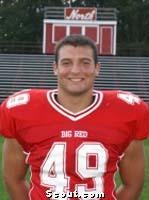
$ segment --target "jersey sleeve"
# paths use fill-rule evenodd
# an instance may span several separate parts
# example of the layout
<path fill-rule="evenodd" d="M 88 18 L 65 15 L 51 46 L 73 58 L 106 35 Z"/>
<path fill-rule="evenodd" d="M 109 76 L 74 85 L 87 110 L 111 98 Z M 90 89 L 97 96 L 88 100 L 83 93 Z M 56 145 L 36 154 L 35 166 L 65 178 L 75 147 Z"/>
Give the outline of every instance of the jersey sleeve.
<path fill-rule="evenodd" d="M 3 137 L 14 138 L 15 136 L 15 123 L 10 111 L 6 106 L 6 102 L 7 100 L 3 102 L 0 106 L 0 135 L 5 136 Z"/>
<path fill-rule="evenodd" d="M 136 124 L 135 135 L 135 139 L 145 139 L 148 135 L 149 137 L 149 105 L 142 101 L 141 102 L 138 106 L 137 104 L 136 111 Z"/>

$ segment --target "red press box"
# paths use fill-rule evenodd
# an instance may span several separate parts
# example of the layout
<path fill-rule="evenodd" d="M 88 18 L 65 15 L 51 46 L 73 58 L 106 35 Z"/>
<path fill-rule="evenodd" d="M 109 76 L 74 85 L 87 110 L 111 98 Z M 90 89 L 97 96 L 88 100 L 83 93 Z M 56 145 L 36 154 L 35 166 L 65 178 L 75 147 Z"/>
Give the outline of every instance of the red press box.
<path fill-rule="evenodd" d="M 53 54 L 54 47 L 57 41 L 58 41 L 65 36 L 68 35 L 76 33 L 88 36 L 95 41 L 96 44 L 98 49 L 98 54 L 101 55 L 115 55 L 116 53 L 116 36 L 117 22 L 116 18 L 111 18 L 116 15 L 112 15 L 113 13 L 110 9 L 108 10 L 103 9 L 103 10 L 100 9 L 98 14 L 98 9 L 94 8 L 83 8 L 85 7 L 73 8 L 69 7 L 67 8 L 63 8 L 63 13 L 59 11 L 60 15 L 59 13 L 59 20 L 56 15 L 54 20 L 53 15 L 51 20 L 48 15 L 44 15 L 47 17 L 44 19 L 43 36 L 43 53 L 49 54 Z M 45 11 L 48 12 L 48 10 Z"/>

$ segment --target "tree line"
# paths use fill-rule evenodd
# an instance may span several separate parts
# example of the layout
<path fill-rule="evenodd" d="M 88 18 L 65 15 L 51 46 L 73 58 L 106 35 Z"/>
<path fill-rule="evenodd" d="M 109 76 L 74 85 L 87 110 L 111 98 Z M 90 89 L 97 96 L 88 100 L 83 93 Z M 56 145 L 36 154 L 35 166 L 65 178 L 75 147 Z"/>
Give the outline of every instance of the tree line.
<path fill-rule="evenodd" d="M 117 55 L 130 55 L 149 56 L 149 0 L 116 0 L 118 1 L 112 0 L 71 0 L 67 1 L 63 0 L 24 0 L 0 0 L 0 52 L 8 52 L 13 53 L 14 50 L 19 51 L 20 46 L 24 47 L 23 52 L 28 53 L 41 53 L 42 36 L 43 32 L 43 28 L 44 6 L 77 6 L 100 7 L 117 8 L 118 13 L 117 40 Z"/>

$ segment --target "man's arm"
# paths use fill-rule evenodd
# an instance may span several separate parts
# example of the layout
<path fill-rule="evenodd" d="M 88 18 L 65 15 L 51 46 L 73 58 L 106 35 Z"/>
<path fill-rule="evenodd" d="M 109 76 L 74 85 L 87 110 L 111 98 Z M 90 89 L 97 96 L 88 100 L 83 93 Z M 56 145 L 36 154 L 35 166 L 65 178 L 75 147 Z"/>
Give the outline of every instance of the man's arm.
<path fill-rule="evenodd" d="M 27 200 L 29 199 L 28 194 L 29 188 L 25 179 L 25 177 L 27 170 L 28 167 L 26 163 L 25 162 L 25 156 L 20 145 L 19 144 L 15 139 L 5 139 L 3 147 L 3 174 L 5 185 L 11 199 L 12 200 Z"/>
<path fill-rule="evenodd" d="M 118 188 L 117 193 L 117 199 L 120 200 L 138 200 L 143 187 L 144 182 L 145 166 L 145 160 L 144 151 L 143 142 L 139 141 L 133 141 L 126 150 L 125 154 L 121 161 L 120 162 L 120 166 L 119 164 L 120 169 L 119 171 L 122 182 L 122 185 Z"/>

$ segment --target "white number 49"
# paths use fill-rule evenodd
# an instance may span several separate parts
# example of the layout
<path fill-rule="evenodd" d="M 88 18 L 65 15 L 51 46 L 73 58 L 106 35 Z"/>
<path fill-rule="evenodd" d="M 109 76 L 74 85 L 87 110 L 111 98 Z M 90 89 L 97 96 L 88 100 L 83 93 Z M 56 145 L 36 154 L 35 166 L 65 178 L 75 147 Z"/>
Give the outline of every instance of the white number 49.
<path fill-rule="evenodd" d="M 91 193 L 99 193 L 104 192 L 104 189 L 103 176 L 106 170 L 106 166 L 108 158 L 108 153 L 106 149 L 101 143 L 91 142 L 84 142 L 76 149 L 75 156 L 75 163 L 76 161 L 75 170 L 76 174 L 82 179 L 86 178 L 90 178 L 93 180 L 94 186 L 93 188 L 89 188 L 88 189 L 87 184 L 77 184 L 75 185 L 75 189 L 78 193 L 80 195 L 87 192 L 88 194 Z M 41 166 L 40 176 L 41 184 L 42 185 L 48 187 L 53 192 L 62 193 L 70 191 L 69 190 L 70 178 L 71 177 L 67 176 L 66 169 L 66 143 L 64 142 L 57 142 L 52 145 L 52 146 Z M 96 159 L 95 160 L 95 166 L 90 168 L 89 163 L 89 157 L 90 155 L 94 155 Z M 85 198 L 80 198 L 83 199 Z"/>
<path fill-rule="evenodd" d="M 118 92 L 117 97 L 129 104 L 134 105 L 135 103 L 139 104 L 141 100 L 140 99 L 138 96 L 134 95 L 131 93 L 119 93 Z"/>

